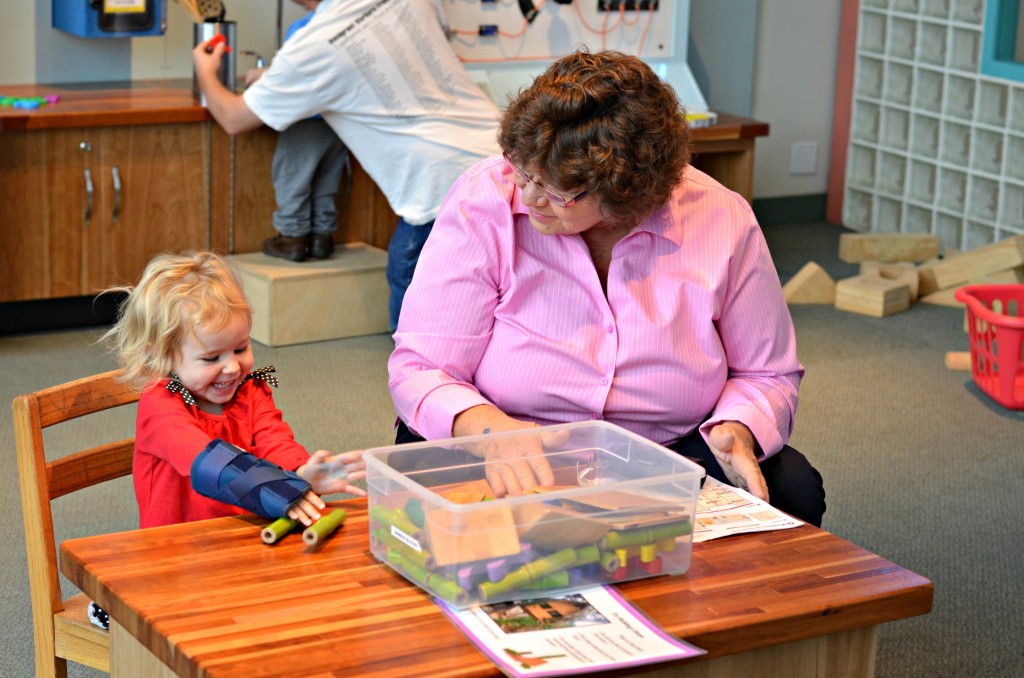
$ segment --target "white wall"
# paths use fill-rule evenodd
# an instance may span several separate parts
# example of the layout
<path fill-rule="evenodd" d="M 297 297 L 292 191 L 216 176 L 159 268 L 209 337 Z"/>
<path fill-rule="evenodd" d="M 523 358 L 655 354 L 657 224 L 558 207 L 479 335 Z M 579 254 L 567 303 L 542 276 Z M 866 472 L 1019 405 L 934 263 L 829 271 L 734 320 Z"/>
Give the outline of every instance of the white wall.
<path fill-rule="evenodd" d="M 828 163 L 831 147 L 831 135 L 841 7 L 841 0 L 766 0 L 759 3 L 757 41 L 754 64 L 752 117 L 770 123 L 770 135 L 757 140 L 754 188 L 755 197 L 774 197 L 827 193 Z M 789 173 L 791 144 L 802 141 L 817 141 L 817 171 L 812 176 L 793 176 Z"/>

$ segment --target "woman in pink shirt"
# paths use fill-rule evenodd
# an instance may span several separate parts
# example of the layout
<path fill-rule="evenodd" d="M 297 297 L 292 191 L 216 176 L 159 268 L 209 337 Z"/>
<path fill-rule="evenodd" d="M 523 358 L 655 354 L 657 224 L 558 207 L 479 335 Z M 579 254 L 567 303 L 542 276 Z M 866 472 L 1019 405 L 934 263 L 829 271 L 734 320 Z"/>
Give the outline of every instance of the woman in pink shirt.
<path fill-rule="evenodd" d="M 711 476 L 740 487 L 807 522 L 820 525 L 825 508 L 822 478 L 801 453 L 786 445 L 791 433 L 803 369 L 797 358 L 793 326 L 772 259 L 747 201 L 689 164 L 689 133 L 676 93 L 639 59 L 616 52 L 575 53 L 555 62 L 507 106 L 498 136 L 504 154 L 478 162 L 456 181 L 443 204 L 406 297 L 389 365 L 391 393 L 401 420 L 397 442 L 480 434 L 591 419 L 607 420 L 686 455 L 703 459 Z M 553 481 L 540 449 L 495 449 L 502 463 L 489 464 L 488 479 L 497 495 L 516 494 Z"/>

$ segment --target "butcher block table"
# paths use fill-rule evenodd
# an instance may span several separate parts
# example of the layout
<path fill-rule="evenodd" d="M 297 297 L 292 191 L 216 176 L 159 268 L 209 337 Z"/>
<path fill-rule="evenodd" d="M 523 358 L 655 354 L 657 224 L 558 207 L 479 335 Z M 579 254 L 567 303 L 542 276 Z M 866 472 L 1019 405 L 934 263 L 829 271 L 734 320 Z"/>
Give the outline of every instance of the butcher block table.
<path fill-rule="evenodd" d="M 260 530 L 267 521 L 254 517 L 235 517 L 68 540 L 59 547 L 62 573 L 110 613 L 112 677 L 202 676 L 251 678 L 257 676 L 372 676 L 376 678 L 422 676 L 501 676 L 498 670 L 449 622 L 429 596 L 375 560 L 369 550 L 366 499 L 334 502 L 348 512 L 347 522 L 318 548 L 307 547 L 297 532 L 270 547 L 261 541 Z M 694 545 L 691 569 L 683 576 L 662 576 L 618 585 L 624 596 L 669 632 L 709 651 L 705 657 L 607 675 L 720 676 L 872 676 L 878 628 L 883 623 L 930 612 L 934 587 L 930 581 L 825 531 L 804 525 L 796 529 L 735 536 Z"/>

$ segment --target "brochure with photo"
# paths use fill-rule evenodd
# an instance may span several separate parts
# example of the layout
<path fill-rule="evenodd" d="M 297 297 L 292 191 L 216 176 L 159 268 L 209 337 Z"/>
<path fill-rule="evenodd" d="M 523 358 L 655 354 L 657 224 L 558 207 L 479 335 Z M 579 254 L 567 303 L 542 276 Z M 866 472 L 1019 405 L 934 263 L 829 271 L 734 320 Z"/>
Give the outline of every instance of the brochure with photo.
<path fill-rule="evenodd" d="M 438 599 L 440 608 L 476 646 L 508 676 L 561 676 L 641 665 L 698 656 L 707 652 L 667 633 L 642 614 L 611 587 L 595 587 L 555 597 L 542 597 L 478 606 L 458 611 Z"/>

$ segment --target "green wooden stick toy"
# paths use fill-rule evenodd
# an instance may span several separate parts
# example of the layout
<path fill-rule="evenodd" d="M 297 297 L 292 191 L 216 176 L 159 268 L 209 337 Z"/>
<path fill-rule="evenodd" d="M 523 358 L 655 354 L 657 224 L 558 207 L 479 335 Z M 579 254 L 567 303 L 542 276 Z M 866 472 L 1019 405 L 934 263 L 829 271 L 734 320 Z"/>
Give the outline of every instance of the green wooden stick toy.
<path fill-rule="evenodd" d="M 314 546 L 326 539 L 331 534 L 343 523 L 347 516 L 345 510 L 336 507 L 331 513 L 324 515 L 315 523 L 304 530 L 302 537 L 304 542 L 310 546 Z"/>
<path fill-rule="evenodd" d="M 262 541 L 267 544 L 274 544 L 292 530 L 298 525 L 298 521 L 292 519 L 287 517 L 282 517 L 274 521 L 262 529 L 261 534 Z"/>
<path fill-rule="evenodd" d="M 662 540 L 688 534 L 693 530 L 688 518 L 678 522 L 629 530 L 607 532 L 601 540 L 601 547 L 606 550 L 611 550 L 626 546 L 639 545 L 658 542 Z"/>
<path fill-rule="evenodd" d="M 527 584 L 574 565 L 577 560 L 577 552 L 572 548 L 568 548 L 526 564 L 511 572 L 498 582 L 484 582 L 477 586 L 482 600 L 492 600 L 497 596 L 522 587 Z"/>

